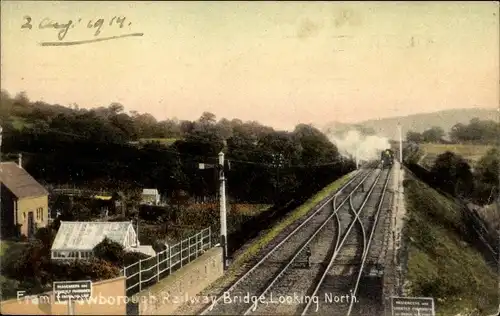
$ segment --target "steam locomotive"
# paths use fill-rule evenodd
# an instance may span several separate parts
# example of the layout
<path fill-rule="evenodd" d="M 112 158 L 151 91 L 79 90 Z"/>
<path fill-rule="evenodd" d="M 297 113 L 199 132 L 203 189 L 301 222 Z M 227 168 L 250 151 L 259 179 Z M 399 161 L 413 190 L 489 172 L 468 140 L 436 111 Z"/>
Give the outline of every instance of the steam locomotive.
<path fill-rule="evenodd" d="M 383 169 L 391 168 L 393 164 L 394 160 L 394 152 L 390 149 L 386 149 L 381 152 L 381 165 Z"/>

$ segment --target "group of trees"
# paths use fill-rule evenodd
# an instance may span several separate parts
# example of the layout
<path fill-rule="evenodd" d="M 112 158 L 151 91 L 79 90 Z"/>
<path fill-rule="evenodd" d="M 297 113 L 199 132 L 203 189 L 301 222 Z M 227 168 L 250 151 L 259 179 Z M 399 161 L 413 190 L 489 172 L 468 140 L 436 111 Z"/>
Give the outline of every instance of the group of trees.
<path fill-rule="evenodd" d="M 218 193 L 218 172 L 214 169 L 199 169 L 199 163 L 217 164 L 219 152 L 223 151 L 227 162 L 226 170 L 228 200 L 239 203 L 274 204 L 277 210 L 285 210 L 292 200 L 296 205 L 318 190 L 354 168 L 354 162 L 341 157 L 335 145 L 320 131 L 309 125 L 299 124 L 293 132 L 278 131 L 255 122 L 221 119 L 217 121 L 214 114 L 206 112 L 196 121 L 167 120 L 159 122 L 149 114 L 125 113 L 123 106 L 115 103 L 105 107 L 89 110 L 30 101 L 24 92 L 12 97 L 2 90 L 0 106 L 0 118 L 3 129 L 2 161 L 15 159 L 18 153 L 23 153 L 23 167 L 33 176 L 47 186 L 69 184 L 90 189 L 102 189 L 126 196 L 134 196 L 142 188 L 156 188 L 171 200 L 171 207 L 186 206 L 186 200 L 214 201 Z M 117 267 L 130 259 L 107 240 L 96 249 L 97 258 L 86 263 L 55 264 L 50 261 L 50 246 L 58 227 L 57 221 L 48 230 L 41 230 L 36 240 L 29 243 L 29 248 L 18 258 L 10 263 L 4 272 L 16 278 L 30 288 L 40 288 L 73 270 L 72 275 L 83 278 L 83 274 L 96 278 L 111 277 L 117 273 Z M 76 201 L 70 203 L 71 207 L 63 207 L 63 216 L 68 219 L 89 218 L 91 205 Z M 141 145 L 136 142 L 145 138 L 169 138 L 170 144 L 152 141 Z M 54 201 L 54 205 L 64 201 Z"/>
<path fill-rule="evenodd" d="M 11 158 L 19 152 L 23 153 L 24 167 L 36 178 L 52 184 L 70 183 L 74 185 L 112 189 L 151 187 L 158 188 L 163 195 L 171 196 L 180 190 L 195 198 L 215 197 L 218 189 L 216 171 L 212 169 L 199 170 L 198 163 L 216 163 L 218 154 L 222 149 L 230 163 L 228 174 L 228 194 L 232 200 L 256 203 L 272 203 L 305 197 L 352 169 L 355 165 L 350 161 L 344 161 L 336 148 L 323 133 L 309 125 L 298 125 L 293 132 L 277 131 L 256 122 L 243 122 L 237 119 L 217 121 L 214 114 L 206 112 L 196 121 L 168 121 L 158 122 L 149 114 L 126 114 L 122 105 L 114 103 L 107 107 L 88 110 L 46 104 L 41 102 L 30 102 L 24 93 L 11 98 L 6 92 L 2 92 L 1 113 L 4 138 L 2 151 Z M 165 144 L 153 142 L 140 147 L 130 142 L 147 137 L 176 138 L 168 148 Z"/>
<path fill-rule="evenodd" d="M 141 114 L 135 111 L 126 114 L 123 104 L 113 103 L 106 107 L 100 107 L 90 110 L 80 108 L 76 105 L 66 107 L 57 104 L 53 105 L 38 101 L 32 103 L 24 92 L 18 93 L 15 97 L 11 97 L 6 91 L 1 90 L 0 119 L 4 128 L 14 128 L 20 123 L 28 126 L 33 132 L 46 133 L 52 130 L 57 130 L 61 135 L 65 133 L 78 135 L 83 139 L 98 141 L 123 142 L 136 140 L 142 138 L 158 138 L 181 137 L 189 127 L 189 121 L 179 121 L 175 119 L 162 121 L 157 121 L 152 115 L 147 113 Z"/>
<path fill-rule="evenodd" d="M 461 199 L 473 202 L 479 205 L 486 205 L 494 203 L 500 192 L 498 182 L 499 177 L 500 155 L 498 148 L 492 148 L 474 164 L 474 168 L 461 156 L 455 153 L 448 151 L 438 155 L 430 169 L 427 180 L 437 187 Z M 405 162 L 411 167 L 416 165 L 422 153 L 421 149 L 417 145 L 409 144 L 404 150 Z"/>
<path fill-rule="evenodd" d="M 443 129 L 439 127 L 430 127 L 432 128 L 426 130 L 422 133 L 415 132 L 411 131 L 408 131 L 406 137 L 407 141 L 417 143 L 438 143 L 443 142 L 443 139 L 445 135 L 445 133 Z"/>
<path fill-rule="evenodd" d="M 441 127 L 433 127 L 421 133 L 411 131 L 407 132 L 406 137 L 407 141 L 417 143 L 440 143 L 444 142 L 451 143 L 461 143 L 484 144 L 491 144 L 497 142 L 498 135 L 500 135 L 500 122 L 496 122 L 492 120 L 481 120 L 477 118 L 473 118 L 468 124 L 459 123 L 454 125 L 448 134 L 450 140 L 444 140 L 446 133 Z"/>

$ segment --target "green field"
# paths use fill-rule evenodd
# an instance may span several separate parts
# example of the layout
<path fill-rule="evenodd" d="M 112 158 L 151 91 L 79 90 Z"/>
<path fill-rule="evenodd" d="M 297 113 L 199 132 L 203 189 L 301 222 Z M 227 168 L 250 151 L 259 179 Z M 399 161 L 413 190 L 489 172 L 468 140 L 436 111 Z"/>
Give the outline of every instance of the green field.
<path fill-rule="evenodd" d="M 466 226 L 460 210 L 460 206 L 420 181 L 407 176 L 405 183 L 405 196 L 408 221 L 405 227 L 409 245 L 408 266 L 409 296 L 417 296 L 434 297 L 437 316 L 462 315 L 464 311 L 475 312 L 469 315 L 493 315 L 498 307 L 498 274 L 493 267 L 487 264 L 478 250 L 464 240 L 463 236 L 467 236 Z"/>
<path fill-rule="evenodd" d="M 424 154 L 419 163 L 425 167 L 430 167 L 439 154 L 441 154 L 447 151 L 450 151 L 459 155 L 466 159 L 472 166 L 482 157 L 487 153 L 487 151 L 494 147 L 493 145 L 483 145 L 461 144 L 439 144 L 428 143 L 424 144 L 420 144 L 419 147 L 423 150 Z"/>

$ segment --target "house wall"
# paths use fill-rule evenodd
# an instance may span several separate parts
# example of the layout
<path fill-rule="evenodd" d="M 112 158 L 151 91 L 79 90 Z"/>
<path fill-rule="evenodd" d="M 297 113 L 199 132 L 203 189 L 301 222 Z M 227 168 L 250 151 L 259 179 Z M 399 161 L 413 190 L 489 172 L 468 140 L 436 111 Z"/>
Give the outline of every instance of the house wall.
<path fill-rule="evenodd" d="M 5 237 L 15 235 L 14 215 L 15 205 L 15 201 L 16 199 L 12 193 L 7 189 L 5 185 L 1 184 L 1 206 L 0 204 L 1 210 L 2 236 Z"/>
<path fill-rule="evenodd" d="M 155 195 L 142 195 L 142 202 L 145 203 L 156 203 L 158 201 L 158 197 Z"/>
<path fill-rule="evenodd" d="M 77 302 L 73 304 L 74 315 L 126 315 L 125 286 L 126 277 L 119 277 L 112 279 L 93 283 L 92 290 L 92 299 L 85 302 Z M 68 315 L 68 310 L 67 303 L 58 303 L 52 292 L 47 292 L 37 300 L 24 297 L 0 302 L 0 309 L 3 315 Z"/>
<path fill-rule="evenodd" d="M 21 233 L 27 236 L 28 232 L 28 213 L 33 211 L 34 220 L 38 228 L 42 227 L 46 227 L 48 223 L 48 195 L 43 196 L 31 198 L 30 197 L 21 199 L 18 200 L 17 211 L 17 218 L 18 224 L 21 224 Z M 37 218 L 37 211 L 38 207 L 42 209 L 43 218 Z"/>

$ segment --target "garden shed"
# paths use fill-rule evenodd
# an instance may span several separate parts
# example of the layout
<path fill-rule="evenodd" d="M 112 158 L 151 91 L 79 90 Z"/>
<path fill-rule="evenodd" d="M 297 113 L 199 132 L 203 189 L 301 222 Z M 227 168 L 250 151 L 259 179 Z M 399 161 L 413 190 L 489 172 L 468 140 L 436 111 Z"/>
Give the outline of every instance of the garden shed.
<path fill-rule="evenodd" d="M 51 258 L 56 260 L 79 259 L 87 259 L 93 257 L 93 250 L 105 237 L 122 245 L 126 251 L 139 252 L 152 256 L 157 255 L 151 245 L 142 245 L 138 242 L 136 232 L 131 222 L 72 222 L 62 221 L 54 241 L 51 250 Z"/>

